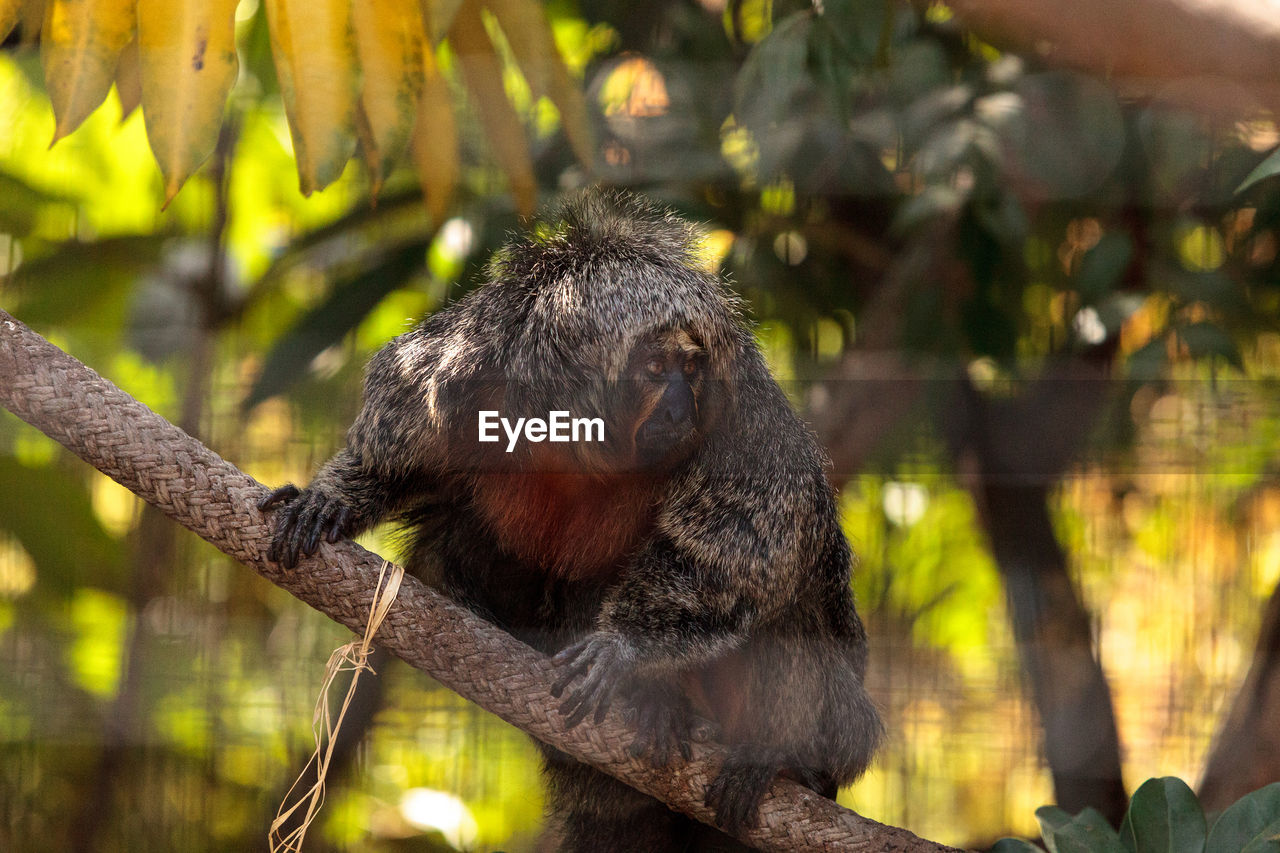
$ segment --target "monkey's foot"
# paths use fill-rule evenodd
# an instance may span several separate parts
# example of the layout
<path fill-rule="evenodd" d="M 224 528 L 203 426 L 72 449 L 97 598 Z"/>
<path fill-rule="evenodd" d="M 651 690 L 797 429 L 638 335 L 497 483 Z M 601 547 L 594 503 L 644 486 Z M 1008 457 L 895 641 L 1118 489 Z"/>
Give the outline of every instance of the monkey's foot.
<path fill-rule="evenodd" d="M 566 716 L 566 728 L 572 728 L 594 711 L 594 721 L 598 724 L 603 721 L 619 687 L 628 681 L 632 674 L 636 655 L 632 645 L 615 634 L 598 631 L 567 647 L 554 656 L 553 663 L 563 670 L 550 691 L 558 699 L 570 684 L 581 675 L 582 681 L 560 706 L 559 711 Z"/>
<path fill-rule="evenodd" d="M 773 763 L 761 763 L 746 756 L 733 753 L 726 759 L 706 793 L 704 803 L 715 811 L 715 824 L 730 835 L 737 835 L 756 820 L 760 803 L 780 768 Z"/>
<path fill-rule="evenodd" d="M 647 756 L 655 766 L 664 767 L 671 763 L 677 753 L 687 762 L 691 757 L 691 741 L 695 739 L 695 726 L 696 720 L 687 697 L 675 686 L 657 679 L 635 678 L 628 692 L 628 708 L 624 716 L 637 726 L 637 735 L 628 750 L 635 757 Z"/>
<path fill-rule="evenodd" d="M 321 540 L 333 543 L 345 537 L 355 526 L 355 512 L 336 495 L 313 487 L 301 490 L 290 483 L 269 493 L 258 502 L 258 509 L 265 511 L 276 509 L 276 527 L 268 554 L 268 558 L 286 568 L 296 567 L 301 555 L 311 556 L 317 551 Z"/>

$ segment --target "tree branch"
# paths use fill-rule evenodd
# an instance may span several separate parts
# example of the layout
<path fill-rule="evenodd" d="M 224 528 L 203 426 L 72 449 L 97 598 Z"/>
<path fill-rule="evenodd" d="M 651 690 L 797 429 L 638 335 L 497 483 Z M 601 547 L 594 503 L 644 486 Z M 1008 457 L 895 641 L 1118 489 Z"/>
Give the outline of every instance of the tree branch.
<path fill-rule="evenodd" d="M 349 541 L 321 547 L 320 553 L 289 572 L 266 559 L 271 526 L 254 505 L 267 489 L 191 437 L 0 310 L 0 404 L 207 541 L 314 608 L 353 631 L 362 633 L 382 559 Z M 601 726 L 585 724 L 566 731 L 555 701 L 550 698 L 551 667 L 547 658 L 408 576 L 376 639 L 378 644 L 451 689 L 535 737 L 706 823 L 713 817 L 702 796 L 725 754 L 719 747 L 695 745 L 693 760 L 672 770 L 659 770 L 627 754 L 634 733 L 614 711 Z M 778 779 L 765 798 L 757 824 L 739 838 L 766 851 L 879 850 L 909 853 L 943 853 L 953 849 L 862 817 L 790 781 Z"/>
<path fill-rule="evenodd" d="M 1068 6 L 1052 0 L 955 0 L 950 6 L 964 23 L 994 43 L 1036 53 L 1048 62 L 1110 76 L 1131 93 L 1155 95 L 1221 116 L 1280 108 L 1280 74 L 1275 59 L 1280 49 L 1280 28 L 1273 4 L 1267 0 L 1242 0 L 1226 3 L 1215 0 L 1080 0 Z"/>

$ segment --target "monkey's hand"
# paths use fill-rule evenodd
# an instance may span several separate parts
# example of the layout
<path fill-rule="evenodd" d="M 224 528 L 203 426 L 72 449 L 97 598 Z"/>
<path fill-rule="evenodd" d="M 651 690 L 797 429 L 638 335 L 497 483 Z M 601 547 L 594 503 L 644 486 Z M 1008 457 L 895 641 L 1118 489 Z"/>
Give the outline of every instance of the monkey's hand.
<path fill-rule="evenodd" d="M 737 835 L 756 820 L 760 803 L 780 769 L 776 763 L 762 760 L 757 756 L 750 755 L 747 747 L 740 747 L 730 752 L 707 791 L 703 802 L 715 811 L 715 824 L 731 835 Z"/>
<path fill-rule="evenodd" d="M 699 720 L 694 714 L 688 699 L 678 687 L 662 679 L 634 677 L 630 686 L 627 698 L 628 707 L 623 717 L 636 725 L 637 735 L 628 750 L 635 757 L 647 756 L 656 767 L 665 767 L 669 765 L 677 752 L 687 762 L 691 757 L 691 740 L 709 740 L 709 722 Z"/>
<path fill-rule="evenodd" d="M 636 651 L 633 645 L 616 634 L 597 631 L 560 651 L 553 659 L 553 663 L 563 671 L 550 691 L 555 698 L 560 698 L 570 683 L 582 675 L 582 682 L 560 706 L 560 713 L 567 715 L 566 726 L 572 729 L 594 710 L 594 721 L 598 724 L 603 721 L 617 692 L 629 679 L 634 672 Z"/>
<path fill-rule="evenodd" d="M 707 740 L 709 724 L 703 722 L 701 728 L 685 696 L 675 685 L 661 679 L 639 675 L 635 671 L 637 652 L 630 643 L 613 632 L 597 631 L 558 653 L 552 660 L 562 670 L 551 691 L 556 698 L 561 697 L 572 682 L 582 676 L 582 681 L 560 706 L 561 713 L 567 715 L 567 726 L 572 728 L 594 711 L 595 723 L 602 722 L 616 696 L 622 695 L 627 706 L 624 716 L 636 725 L 638 732 L 628 751 L 635 757 L 647 755 L 657 767 L 667 766 L 678 752 L 687 761 L 691 756 L 690 740 Z"/>
<path fill-rule="evenodd" d="M 356 512 L 334 492 L 314 485 L 302 490 L 290 483 L 271 492 L 258 502 L 258 508 L 263 511 L 276 510 L 276 524 L 272 542 L 267 557 L 286 568 L 296 567 L 301 555 L 311 556 L 316 552 L 322 539 L 331 543 L 339 541 L 357 527 Z"/>

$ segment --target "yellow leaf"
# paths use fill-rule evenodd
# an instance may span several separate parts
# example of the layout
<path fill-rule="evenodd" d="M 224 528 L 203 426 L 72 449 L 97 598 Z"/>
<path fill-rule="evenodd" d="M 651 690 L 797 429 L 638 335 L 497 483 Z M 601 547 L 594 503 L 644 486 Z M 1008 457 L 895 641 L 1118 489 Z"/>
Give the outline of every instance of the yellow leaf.
<path fill-rule="evenodd" d="M 113 81 L 120 54 L 132 37 L 135 24 L 135 0 L 51 0 L 46 9 L 41 39 L 43 64 L 46 83 L 56 118 L 55 142 L 75 130 L 104 99 Z"/>
<path fill-rule="evenodd" d="M 235 11 L 238 0 L 138 0 L 139 52 L 143 109 L 149 143 L 165 178 L 166 205 L 173 198 L 187 178 L 202 164 L 216 146 L 229 90 L 236 80 L 238 69 L 235 38 Z"/>
<path fill-rule="evenodd" d="M 540 4 L 533 0 L 485 0 L 486 5 L 496 18 L 535 97 L 548 97 L 558 109 L 565 134 L 579 161 L 588 169 L 592 167 L 595 152 L 594 137 L 581 88 L 576 84 L 557 51 L 550 25 Z"/>
<path fill-rule="evenodd" d="M 486 31 L 477 5 L 469 1 L 459 9 L 449 33 L 450 43 L 485 130 L 487 140 L 500 166 L 507 175 L 517 211 L 524 216 L 531 215 L 536 207 L 537 189 L 524 127 L 506 96 L 503 84 L 503 68 Z"/>
<path fill-rule="evenodd" d="M 535 97 L 547 96 L 550 88 L 551 69 L 556 57 L 556 51 L 547 20 L 541 7 L 535 0 L 484 0 L 484 4 L 495 17 Z"/>
<path fill-rule="evenodd" d="M 41 31 L 46 14 L 47 0 L 17 0 L 18 14 L 17 21 L 21 31 L 21 44 L 26 45 L 36 44 L 38 35 Z"/>
<path fill-rule="evenodd" d="M 360 62 L 362 77 L 360 123 L 362 144 L 372 178 L 372 192 L 376 198 L 383 181 L 403 152 L 413 126 L 418 99 L 422 88 L 425 33 L 419 0 L 357 0 L 352 7 L 356 51 Z"/>
<path fill-rule="evenodd" d="M 117 93 L 120 101 L 122 122 L 140 105 L 142 97 L 140 62 L 138 43 L 136 38 L 126 46 L 122 53 L 117 68 L 115 78 Z"/>
<path fill-rule="evenodd" d="M 425 57 L 425 79 L 418 106 L 417 121 L 413 132 L 411 153 L 429 212 L 436 226 L 445 220 L 450 209 L 460 174 L 460 162 L 456 121 L 451 97 L 447 83 L 439 71 L 431 52 L 427 50 Z"/>
<path fill-rule="evenodd" d="M 433 45 L 439 44 L 451 27 L 455 16 L 463 0 L 421 0 L 425 12 Z"/>
<path fill-rule="evenodd" d="M 22 17 L 23 0 L 0 0 L 0 43 L 7 37 Z"/>
<path fill-rule="evenodd" d="M 595 138 L 588 112 L 586 99 L 579 84 L 573 79 L 564 63 L 558 57 L 552 68 L 550 98 L 559 111 L 562 127 L 578 161 L 589 171 L 593 171 L 596 151 Z"/>
<path fill-rule="evenodd" d="M 351 35 L 351 7 L 345 0 L 265 0 L 273 54 L 294 145 L 302 194 L 307 195 L 337 180 L 354 151 L 358 71 Z"/>

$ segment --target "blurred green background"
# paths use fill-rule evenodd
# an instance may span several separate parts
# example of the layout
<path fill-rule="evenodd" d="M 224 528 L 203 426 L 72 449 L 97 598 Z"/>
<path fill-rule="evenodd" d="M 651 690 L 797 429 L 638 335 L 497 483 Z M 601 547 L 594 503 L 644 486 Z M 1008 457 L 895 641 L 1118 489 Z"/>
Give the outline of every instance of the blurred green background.
<path fill-rule="evenodd" d="M 1181 775 L 1218 807 L 1280 775 L 1280 715 L 1273 592 L 1280 577 L 1280 280 L 1276 276 L 1280 194 L 1269 155 L 1280 135 L 1266 111 L 1217 114 L 982 40 L 940 3 L 552 0 L 545 5 L 562 55 L 584 90 L 597 148 L 589 168 L 573 158 L 555 109 L 508 63 L 503 84 L 526 129 L 541 201 L 588 182 L 638 188 L 708 226 L 708 258 L 740 291 L 776 373 L 830 450 L 847 533 L 860 559 L 854 590 L 872 633 L 871 691 L 884 712 L 890 739 L 868 775 L 840 799 L 867 816 L 949 844 L 978 845 L 1004 834 L 1035 834 L 1034 807 L 1059 800 L 1115 813 L 1115 785 L 1131 792 L 1148 776 Z M 336 448 L 358 408 L 362 365 L 389 338 L 476 284 L 481 264 L 521 222 L 490 140 L 442 47 L 460 125 L 462 179 L 448 216 L 432 220 L 408 164 L 390 175 L 375 205 L 366 169 L 354 161 L 328 190 L 303 198 L 257 3 L 239 9 L 242 69 L 217 153 L 168 207 L 138 110 L 122 118 L 117 95 L 50 150 L 54 123 L 31 33 L 14 32 L 0 54 L 0 305 L 266 483 L 304 482 Z M 347 633 L 144 507 L 132 496 L 6 413 L 0 415 L 0 850 L 260 850 L 271 816 L 310 752 L 311 712 L 328 654 Z M 522 735 L 396 662 L 368 739 L 332 785 L 309 850 L 537 849 L 543 812 L 535 751 Z M 389 556 L 397 543 L 388 529 L 361 540 Z"/>

